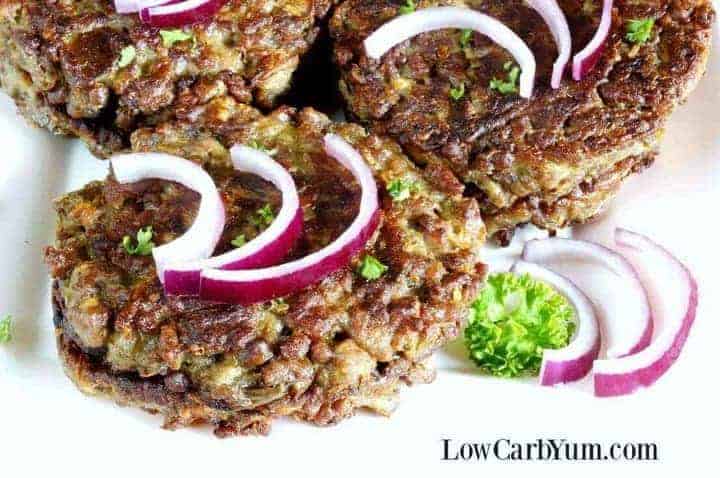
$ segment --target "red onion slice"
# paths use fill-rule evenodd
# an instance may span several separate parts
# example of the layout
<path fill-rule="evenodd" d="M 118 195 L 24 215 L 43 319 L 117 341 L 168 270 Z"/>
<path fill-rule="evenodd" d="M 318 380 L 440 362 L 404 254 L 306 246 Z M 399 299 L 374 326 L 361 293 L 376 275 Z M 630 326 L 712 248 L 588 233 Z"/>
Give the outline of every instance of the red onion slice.
<path fill-rule="evenodd" d="M 167 265 L 173 263 L 180 263 L 207 258 L 212 254 L 222 234 L 225 223 L 225 212 L 222 200 L 213 180 L 202 167 L 190 161 L 170 155 L 158 153 L 134 153 L 112 157 L 111 164 L 116 180 L 123 184 L 131 183 L 146 179 L 159 179 L 176 182 L 199 193 L 201 197 L 200 205 L 194 223 L 182 236 L 164 245 L 153 248 L 152 252 L 160 282 L 164 282 L 164 272 Z"/>
<path fill-rule="evenodd" d="M 493 41 L 509 51 L 521 68 L 520 85 L 519 92 L 522 97 L 528 98 L 532 95 L 536 66 L 534 55 L 523 40 L 497 19 L 471 9 L 447 6 L 426 8 L 407 14 L 399 16 L 386 23 L 365 39 L 364 44 L 368 57 L 378 60 L 388 51 L 398 44 L 422 33 L 444 29 L 471 29 L 489 37 Z"/>
<path fill-rule="evenodd" d="M 695 318 L 698 302 L 698 285 L 690 270 L 666 249 L 647 237 L 634 232 L 618 228 L 615 233 L 615 239 L 618 246 L 632 261 L 642 273 L 642 277 L 650 292 L 652 309 L 655 317 L 660 319 L 656 336 L 648 347 L 636 354 L 617 359 L 596 361 L 593 370 L 595 382 L 595 395 L 600 396 L 614 396 L 628 394 L 641 387 L 650 386 L 663 375 L 678 358 Z"/>
<path fill-rule="evenodd" d="M 241 247 L 221 255 L 202 260 L 168 265 L 165 269 L 165 293 L 171 295 L 199 295 L 201 273 L 202 269 L 223 269 L 234 270 L 259 268 L 276 264 L 285 258 L 301 234 L 303 227 L 303 215 L 294 181 L 286 169 L 265 153 L 245 146 L 234 146 L 231 150 L 231 159 L 236 170 L 254 174 L 272 183 L 280 190 L 282 197 L 282 206 L 272 224 L 258 236 Z"/>
<path fill-rule="evenodd" d="M 172 2 L 175 0 L 114 0 L 115 8 L 118 14 L 125 14 L 138 12 L 142 9 L 167 4 Z"/>
<path fill-rule="evenodd" d="M 579 380 L 588 374 L 593 366 L 593 362 L 598 356 L 600 345 L 600 333 L 592 302 L 574 283 L 565 277 L 541 266 L 523 261 L 518 261 L 511 267 L 511 272 L 522 274 L 527 274 L 550 285 L 566 298 L 576 311 L 577 325 L 576 331 L 569 344 L 561 349 L 544 349 L 539 379 L 541 385 L 550 386 Z"/>
<path fill-rule="evenodd" d="M 553 66 L 551 82 L 551 87 L 555 89 L 559 88 L 564 73 L 572 51 L 572 45 L 571 36 L 567 20 L 562 10 L 556 0 L 526 0 L 529 6 L 538 12 L 548 26 L 555 40 L 558 50 L 558 56 Z"/>
<path fill-rule="evenodd" d="M 527 241 L 523 254 L 523 260 L 539 263 L 556 272 L 563 272 L 577 283 L 598 305 L 602 302 L 596 298 L 601 296 L 594 272 L 590 275 L 579 273 L 574 265 L 580 264 L 584 270 L 587 265 L 599 264 L 610 272 L 614 280 L 611 291 L 615 295 L 622 293 L 628 301 L 623 306 L 622 322 L 618 322 L 618 318 L 613 316 L 602 317 L 604 329 L 605 356 L 615 358 L 635 353 L 646 347 L 650 342 L 653 330 L 652 314 L 647 293 L 633 265 L 621 255 L 611 249 L 592 242 L 559 238 Z"/>
<path fill-rule="evenodd" d="M 116 12 L 120 14 L 125 14 L 137 12 L 139 9 L 138 0 L 115 0 L 114 3 Z"/>
<path fill-rule="evenodd" d="M 334 158 L 350 171 L 359 183 L 362 191 L 358 215 L 351 225 L 334 241 L 325 248 L 295 261 L 263 269 L 230 271 L 207 269 L 202 271 L 200 297 L 204 299 L 229 303 L 250 304 L 265 301 L 290 294 L 322 280 L 330 274 L 348 265 L 351 260 L 365 245 L 379 225 L 380 217 L 377 187 L 371 171 L 358 151 L 342 138 L 334 134 L 327 134 L 324 143 L 326 153 Z"/>
<path fill-rule="evenodd" d="M 605 43 L 609 34 L 612 22 L 612 14 L 613 0 L 603 0 L 602 12 L 599 26 L 590 42 L 585 47 L 585 48 L 575 55 L 573 59 L 573 78 L 577 81 L 582 80 L 585 76 L 596 64 L 603 52 Z"/>
<path fill-rule="evenodd" d="M 208 20 L 214 16 L 226 2 L 228 0 L 186 0 L 178 3 L 164 4 L 164 5 L 140 9 L 140 17 L 143 22 L 159 28 L 168 27 L 181 26 Z"/>

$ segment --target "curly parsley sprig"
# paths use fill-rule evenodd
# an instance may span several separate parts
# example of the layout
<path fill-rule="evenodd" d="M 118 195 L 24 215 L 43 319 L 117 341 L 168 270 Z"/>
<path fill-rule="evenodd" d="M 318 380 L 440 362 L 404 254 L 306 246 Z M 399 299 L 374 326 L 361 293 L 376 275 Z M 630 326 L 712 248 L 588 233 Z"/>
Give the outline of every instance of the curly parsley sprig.
<path fill-rule="evenodd" d="M 487 283 L 471 307 L 469 321 L 464 333 L 465 343 L 472 361 L 486 372 L 496 376 L 510 377 L 538 374 L 541 363 L 543 350 L 561 348 L 567 345 L 575 329 L 574 311 L 566 299 L 551 287 L 526 275 L 519 276 L 511 273 L 498 273 L 489 276 Z"/>

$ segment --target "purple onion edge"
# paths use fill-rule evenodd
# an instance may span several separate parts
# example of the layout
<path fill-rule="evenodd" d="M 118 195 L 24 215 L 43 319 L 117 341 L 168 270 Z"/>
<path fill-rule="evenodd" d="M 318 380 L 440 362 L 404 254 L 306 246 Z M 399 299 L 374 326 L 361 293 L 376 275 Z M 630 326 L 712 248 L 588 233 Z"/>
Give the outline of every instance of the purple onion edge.
<path fill-rule="evenodd" d="M 155 27 L 178 27 L 203 22 L 208 20 L 223 7 L 227 0 L 210 0 L 210 1 L 195 8 L 195 9 L 166 14 L 161 14 L 154 16 L 150 16 L 150 10 L 155 7 L 144 8 L 140 10 L 140 17 L 142 22 Z M 172 1 L 167 4 L 183 3 L 180 1 Z"/>
<path fill-rule="evenodd" d="M 676 262 L 684 272 L 690 289 L 687 305 L 681 326 L 676 334 L 671 347 L 649 366 L 624 374 L 594 374 L 594 385 L 595 395 L 599 397 L 610 397 L 630 394 L 640 388 L 651 386 L 672 366 L 679 356 L 686 341 L 696 316 L 699 299 L 699 291 L 697 282 L 689 268 L 665 248 L 659 244 L 645 236 L 641 237 L 672 261 Z M 615 232 L 624 231 L 631 234 L 639 234 L 619 228 Z"/>
<path fill-rule="evenodd" d="M 593 363 L 599 353 L 601 341 L 599 334 L 592 347 L 580 356 L 570 359 L 558 361 L 544 361 L 542 368 L 542 374 L 540 384 L 544 386 L 551 386 L 563 383 L 574 382 L 579 380 L 586 376 L 592 369 Z"/>
<path fill-rule="evenodd" d="M 303 270 L 299 270 L 280 277 L 262 279 L 252 282 L 241 282 L 235 283 L 205 278 L 201 278 L 200 287 L 200 298 L 209 301 L 247 305 L 263 302 L 285 296 L 303 289 L 322 280 L 348 264 L 355 255 L 359 253 L 379 226 L 381 213 L 377 209 L 368 224 L 356 238 L 335 254 L 324 258 L 319 262 Z"/>
<path fill-rule="evenodd" d="M 237 261 L 226 264 L 221 268 L 234 270 L 265 267 L 276 264 L 286 256 L 300 237 L 303 231 L 303 215 L 302 208 L 298 207 L 295 216 L 287 228 L 274 240 L 253 254 Z M 164 273 L 164 290 L 167 295 L 184 296 L 196 296 L 200 294 L 201 286 L 201 269 L 182 270 L 168 269 Z"/>

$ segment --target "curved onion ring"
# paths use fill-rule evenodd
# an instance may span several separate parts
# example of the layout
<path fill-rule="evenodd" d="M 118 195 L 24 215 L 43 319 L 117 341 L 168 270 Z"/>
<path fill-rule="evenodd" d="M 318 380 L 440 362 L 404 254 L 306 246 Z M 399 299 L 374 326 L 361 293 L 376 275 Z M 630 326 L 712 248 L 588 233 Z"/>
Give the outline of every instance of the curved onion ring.
<path fill-rule="evenodd" d="M 648 271 L 643 277 L 651 287 L 652 307 L 656 316 L 662 318 L 661 327 L 654 339 L 648 347 L 636 354 L 617 359 L 595 361 L 593 369 L 595 385 L 595 395 L 600 396 L 612 396 L 628 394 L 641 387 L 651 385 L 666 372 L 679 356 L 695 318 L 698 302 L 698 285 L 690 270 L 667 250 L 645 236 L 623 229 L 615 229 L 616 244 L 638 264 L 641 271 Z M 670 294 L 676 294 L 680 298 L 681 306 L 678 310 L 672 310 L 665 301 Z M 666 271 L 666 278 L 659 272 L 658 264 L 662 264 Z M 652 264 L 652 274 L 647 270 Z"/>
<path fill-rule="evenodd" d="M 601 18 L 599 26 L 590 42 L 585 47 L 585 48 L 575 55 L 573 59 L 573 78 L 578 81 L 582 80 L 587 73 L 594 67 L 602 54 L 612 23 L 612 16 L 613 0 L 603 0 L 603 4 Z"/>
<path fill-rule="evenodd" d="M 204 21 L 210 18 L 220 10 L 227 0 L 187 0 L 179 2 L 172 3 L 146 8 L 140 9 L 140 17 L 143 22 L 156 27 L 169 27 L 186 25 L 199 22 Z"/>
<path fill-rule="evenodd" d="M 364 44 L 368 57 L 378 60 L 388 51 L 396 45 L 422 33 L 438 30 L 455 28 L 460 29 L 471 29 L 489 37 L 493 41 L 507 50 L 515 59 L 521 68 L 520 85 L 519 92 L 521 97 L 528 98 L 532 95 L 536 66 L 534 55 L 523 40 L 501 22 L 494 18 L 474 10 L 466 8 L 446 6 L 426 8 L 407 14 L 399 16 L 386 23 L 365 39 Z"/>
<path fill-rule="evenodd" d="M 602 265 L 626 282 L 626 286 L 630 288 L 632 295 L 637 301 L 638 312 L 637 317 L 623 317 L 624 320 L 633 320 L 634 329 L 627 331 L 625 340 L 621 343 L 611 343 L 605 338 L 608 348 L 605 354 L 609 357 L 620 357 L 638 352 L 647 346 L 652 338 L 653 328 L 652 314 L 647 293 L 635 269 L 630 262 L 613 250 L 598 244 L 586 241 L 557 238 L 551 238 L 540 240 L 531 240 L 526 243 L 522 256 L 524 260 L 545 265 L 549 262 L 560 260 L 565 261 L 582 261 L 590 259 Z"/>
<path fill-rule="evenodd" d="M 118 14 L 125 14 L 139 12 L 143 8 L 147 8 L 167 4 L 177 0 L 114 0 L 115 8 Z"/>
<path fill-rule="evenodd" d="M 201 270 L 206 269 L 226 269 L 230 270 L 259 268 L 276 264 L 286 256 L 301 234 L 303 226 L 303 215 L 294 181 L 286 169 L 265 153 L 245 146 L 234 146 L 230 151 L 233 164 L 236 170 L 254 174 L 274 184 L 282 193 L 282 206 L 273 223 L 259 235 L 241 247 L 221 255 L 202 260 L 169 265 L 165 268 L 165 292 L 170 295 L 199 295 Z"/>
<path fill-rule="evenodd" d="M 550 386 L 579 380 L 589 373 L 593 366 L 593 362 L 597 357 L 600 347 L 600 332 L 593 306 L 589 298 L 571 281 L 565 277 L 538 265 L 518 260 L 511 268 L 511 272 L 529 275 L 552 286 L 570 302 L 576 312 L 577 322 L 577 328 L 573 337 L 568 345 L 561 349 L 544 349 L 539 378 L 541 385 Z"/>
<path fill-rule="evenodd" d="M 159 179 L 176 182 L 199 193 L 201 197 L 200 204 L 194 223 L 183 235 L 164 245 L 152 249 L 159 280 L 164 283 L 164 271 L 168 264 L 204 259 L 211 256 L 222 234 L 225 223 L 225 212 L 222 200 L 213 180 L 203 168 L 193 162 L 174 156 L 158 153 L 134 153 L 112 157 L 111 164 L 116 180 L 123 184 L 131 183 L 146 179 Z"/>
<path fill-rule="evenodd" d="M 538 12 L 548 26 L 553 36 L 557 46 L 558 52 L 558 56 L 553 66 L 551 82 L 551 87 L 555 89 L 559 88 L 564 72 L 572 51 L 572 47 L 571 36 L 567 20 L 556 0 L 526 0 L 529 6 Z"/>
<path fill-rule="evenodd" d="M 377 187 L 371 171 L 360 154 L 342 138 L 334 134 L 327 134 L 324 139 L 325 153 L 334 158 L 350 171 L 359 183 L 362 191 L 358 216 L 349 227 L 334 241 L 323 249 L 295 261 L 263 269 L 230 271 L 206 269 L 202 271 L 200 298 L 229 303 L 250 304 L 265 301 L 290 294 L 323 279 L 333 272 L 347 265 L 356 254 L 361 251 L 379 225 L 380 215 Z"/>

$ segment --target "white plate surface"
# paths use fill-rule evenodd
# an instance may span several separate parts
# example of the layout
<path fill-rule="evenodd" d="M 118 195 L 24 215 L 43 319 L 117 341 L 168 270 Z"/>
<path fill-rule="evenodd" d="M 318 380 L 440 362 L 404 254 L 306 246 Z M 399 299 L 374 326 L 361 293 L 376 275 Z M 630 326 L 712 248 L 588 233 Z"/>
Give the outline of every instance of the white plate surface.
<path fill-rule="evenodd" d="M 528 464 L 442 463 L 441 438 L 463 441 L 492 441 L 504 437 L 522 441 L 550 438 L 609 443 L 620 441 L 657 442 L 660 452 L 660 464 L 584 464 L 583 472 L 624 474 L 651 473 L 661 467 L 718 470 L 716 432 L 720 423 L 717 362 L 720 351 L 720 256 L 717 251 L 720 216 L 720 47 L 713 50 L 708 73 L 688 102 L 671 119 L 659 159 L 651 169 L 627 182 L 606 220 L 582 231 L 583 235 L 603 239 L 616 223 L 653 236 L 685 260 L 697 274 L 701 297 L 697 319 L 679 362 L 653 387 L 631 396 L 613 399 L 594 399 L 589 383 L 552 389 L 539 387 L 528 381 L 507 381 L 478 376 L 455 345 L 438 356 L 439 373 L 435 383 L 404 390 L 401 405 L 391 419 L 363 415 L 324 430 L 288 421 L 276 422 L 270 437 L 216 440 L 207 428 L 169 432 L 159 429 L 161 419 L 81 395 L 64 376 L 56 359 L 49 301 L 49 283 L 41 249 L 51 241 L 54 223 L 51 199 L 107 174 L 107 164 L 92 158 L 79 142 L 56 138 L 23 124 L 8 98 L 0 96 L 0 313 L 15 316 L 14 342 L 0 348 L 0 476 L 44 476 L 202 476 L 282 475 L 351 476 L 450 473 L 454 476 L 480 476 L 485 473 L 575 476 L 580 469 L 568 464 L 542 464 L 538 470 L 528 470 Z M 508 252 L 488 251 L 499 266 Z"/>

